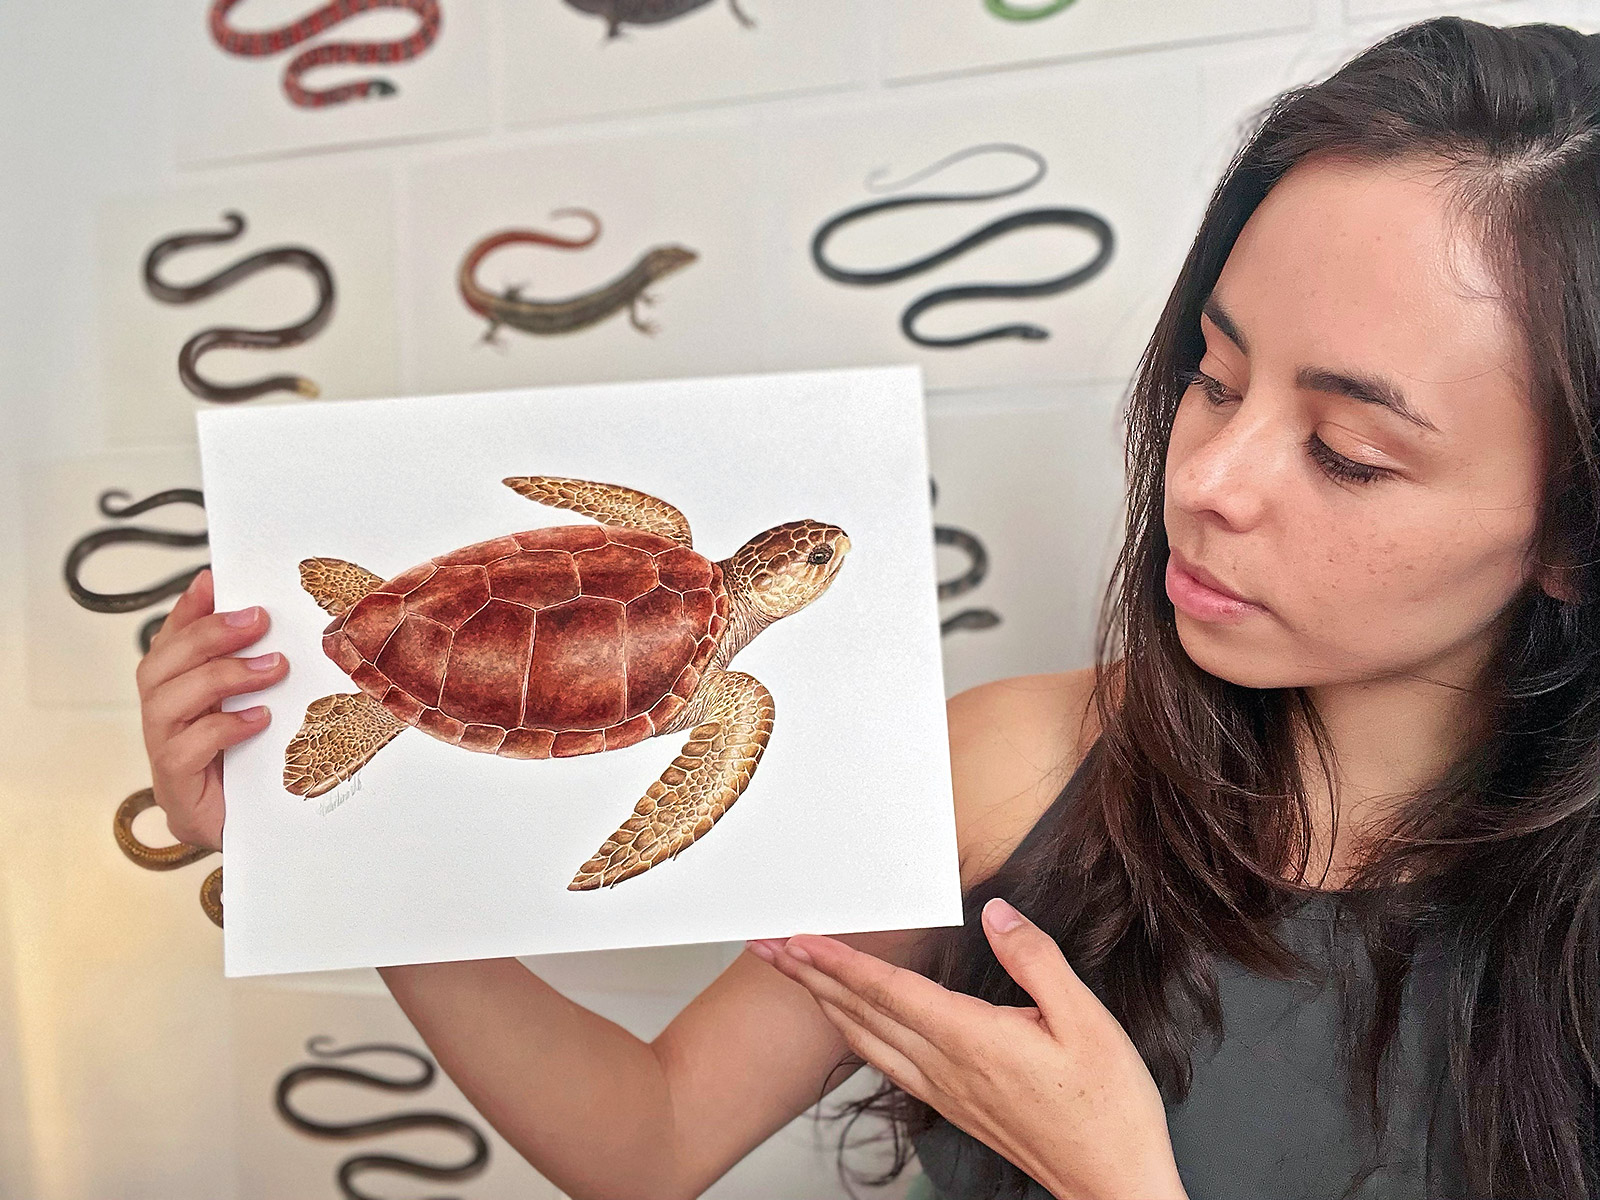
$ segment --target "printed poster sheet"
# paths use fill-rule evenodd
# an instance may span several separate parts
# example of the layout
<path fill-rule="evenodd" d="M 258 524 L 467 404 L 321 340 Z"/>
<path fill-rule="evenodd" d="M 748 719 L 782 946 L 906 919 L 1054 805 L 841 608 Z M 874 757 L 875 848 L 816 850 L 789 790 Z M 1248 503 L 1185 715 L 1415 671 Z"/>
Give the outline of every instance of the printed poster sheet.
<path fill-rule="evenodd" d="M 229 809 L 224 834 L 225 973 L 231 976 L 482 957 L 957 924 L 961 915 L 945 723 L 922 395 L 917 368 L 902 366 L 206 411 L 198 420 L 219 608 L 264 605 L 273 628 L 253 650 L 285 652 L 291 672 L 280 684 L 227 706 L 269 705 L 272 725 L 225 756 Z"/>

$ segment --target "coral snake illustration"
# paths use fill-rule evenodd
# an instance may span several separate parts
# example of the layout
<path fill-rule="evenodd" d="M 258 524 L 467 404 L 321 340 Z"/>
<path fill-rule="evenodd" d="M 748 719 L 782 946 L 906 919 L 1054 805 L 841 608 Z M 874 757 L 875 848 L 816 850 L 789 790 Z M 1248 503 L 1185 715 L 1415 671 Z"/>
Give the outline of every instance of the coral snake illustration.
<path fill-rule="evenodd" d="M 177 359 L 180 379 L 191 393 L 207 401 L 227 403 L 250 399 L 272 391 L 290 391 L 309 398 L 320 395 L 316 383 L 300 375 L 280 374 L 241 384 L 219 384 L 203 378 L 198 371 L 198 358 L 209 351 L 226 348 L 277 349 L 301 344 L 319 333 L 333 316 L 336 289 L 331 271 L 322 257 L 302 246 L 282 246 L 259 251 L 193 284 L 179 285 L 162 281 L 156 269 L 169 257 L 189 246 L 232 241 L 244 233 L 245 218 L 235 210 L 221 215 L 230 228 L 220 232 L 184 232 L 156 242 L 146 254 L 142 274 L 146 289 L 155 299 L 172 304 L 186 304 L 201 300 L 271 266 L 290 265 L 304 268 L 316 286 L 319 297 L 311 314 L 296 324 L 272 330 L 253 330 L 222 326 L 205 329 L 191 337 L 181 348 Z"/>
<path fill-rule="evenodd" d="M 276 1083 L 274 1102 L 279 1115 L 295 1129 L 315 1137 L 331 1139 L 351 1139 L 407 1130 L 437 1129 L 461 1134 L 473 1146 L 470 1158 L 458 1165 L 442 1165 L 390 1154 L 368 1153 L 354 1155 L 340 1163 L 336 1176 L 346 1200 L 379 1200 L 355 1188 L 354 1175 L 365 1170 L 378 1170 L 440 1180 L 464 1180 L 484 1172 L 489 1161 L 490 1147 L 482 1133 L 471 1123 L 444 1111 L 430 1110 L 402 1113 L 371 1119 L 337 1123 L 315 1121 L 296 1111 L 289 1103 L 290 1092 L 298 1086 L 318 1080 L 338 1080 L 391 1091 L 417 1092 L 429 1086 L 437 1073 L 434 1063 L 426 1056 L 404 1045 L 372 1042 L 333 1050 L 331 1038 L 320 1034 L 306 1041 L 307 1052 L 320 1059 L 342 1058 L 358 1054 L 385 1052 L 409 1057 L 422 1069 L 416 1079 L 401 1079 L 324 1062 L 305 1064 L 289 1068 Z"/>
<path fill-rule="evenodd" d="M 1046 172 L 1045 160 L 1035 150 L 1012 143 L 987 143 L 967 147 L 892 185 L 873 185 L 882 168 L 868 176 L 868 190 L 895 191 L 966 158 L 989 151 L 1020 154 L 1035 163 L 1035 174 L 1019 183 L 990 191 L 917 194 L 870 202 L 841 211 L 817 228 L 811 242 L 811 255 L 816 268 L 830 280 L 853 285 L 888 284 L 930 270 L 1012 230 L 1038 225 L 1059 225 L 1086 229 L 1098 240 L 1098 251 L 1089 262 L 1053 279 L 1031 283 L 963 285 L 934 289 L 912 302 L 901 314 L 900 327 L 905 337 L 917 345 L 939 348 L 958 347 L 1004 337 L 1039 340 L 1049 337 L 1048 331 L 1036 324 L 1005 324 L 957 336 L 933 337 L 919 333 L 914 324 L 920 315 L 937 306 L 961 300 L 1009 297 L 1035 297 L 1055 294 L 1088 281 L 1103 270 L 1111 258 L 1114 240 L 1111 226 L 1100 216 L 1082 208 L 1054 207 L 1031 209 L 997 219 L 940 250 L 902 265 L 876 270 L 849 270 L 835 266 L 823 256 L 826 240 L 845 225 L 877 213 L 910 206 L 937 203 L 967 203 L 1011 196 L 1034 186 Z"/>
<path fill-rule="evenodd" d="M 985 0 L 985 8 L 993 15 L 1011 21 L 1031 21 L 1055 15 L 1070 6 L 1075 0 L 1055 0 L 1037 7 L 1020 7 L 1007 2 L 1009 0 Z"/>
<path fill-rule="evenodd" d="M 359 98 L 394 96 L 396 85 L 378 77 L 320 89 L 307 88 L 301 81 L 302 75 L 314 68 L 333 64 L 393 64 L 412 59 L 426 51 L 438 36 L 442 17 L 437 0 L 334 0 L 290 24 L 267 31 L 240 31 L 229 26 L 228 15 L 242 0 L 213 0 L 208 13 L 209 30 L 216 44 L 230 54 L 248 57 L 270 56 L 294 46 L 364 11 L 395 7 L 413 12 L 421 19 L 418 28 L 406 38 L 381 42 L 335 42 L 308 48 L 289 61 L 283 75 L 283 88 L 290 101 L 299 107 L 321 109 Z"/>
<path fill-rule="evenodd" d="M 535 230 L 511 229 L 489 235 L 470 246 L 458 270 L 458 290 L 467 307 L 490 322 L 482 341 L 499 346 L 495 335 L 502 324 L 534 335 L 567 333 L 591 326 L 625 309 L 633 327 L 646 334 L 653 334 L 658 326 L 639 317 L 638 306 L 655 302 L 645 290 L 657 281 L 697 260 L 696 251 L 675 244 L 650 248 L 625 272 L 595 289 L 560 300 L 535 300 L 521 297 L 522 284 L 511 286 L 500 296 L 488 290 L 475 278 L 479 265 L 493 250 L 509 244 L 535 244 L 567 249 L 586 248 L 598 238 L 601 227 L 598 216 L 586 209 L 565 208 L 552 211 L 553 220 L 565 215 L 581 215 L 589 220 L 592 231 L 584 238 L 570 239 Z"/>
<path fill-rule="evenodd" d="M 133 525 L 116 525 L 94 530 L 75 541 L 69 549 L 62 568 L 70 598 L 87 610 L 105 613 L 131 613 L 154 605 L 168 597 L 181 594 L 207 564 L 188 569 L 145 589 L 119 593 L 99 593 L 84 586 L 80 574 L 87 559 L 104 547 L 137 543 L 176 547 L 204 546 L 208 539 L 207 531 L 184 532 Z M 204 508 L 202 492 L 191 488 L 167 489 L 135 502 L 127 492 L 116 488 L 102 492 L 97 501 L 100 513 L 120 521 L 173 503 L 188 503 Z M 142 652 L 148 652 L 151 641 L 167 614 L 162 614 L 145 621 L 137 635 Z"/>

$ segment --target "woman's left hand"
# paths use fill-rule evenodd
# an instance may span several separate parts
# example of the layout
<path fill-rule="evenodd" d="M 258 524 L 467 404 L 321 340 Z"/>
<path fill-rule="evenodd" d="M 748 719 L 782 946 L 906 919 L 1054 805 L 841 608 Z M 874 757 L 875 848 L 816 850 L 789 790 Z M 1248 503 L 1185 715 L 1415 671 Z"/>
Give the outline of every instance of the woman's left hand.
<path fill-rule="evenodd" d="M 749 942 L 748 948 L 808 989 L 854 1052 L 893 1082 L 1020 1167 L 1059 1200 L 1098 1200 L 1111 1197 L 1186 1198 L 1172 1152 L 1162 1097 L 1142 1059 L 1121 1025 L 1067 963 L 1055 941 L 1003 900 L 995 897 L 983 908 L 984 928 L 998 961 L 1036 1003 L 1029 1007 L 995 1006 L 819 934 Z"/>

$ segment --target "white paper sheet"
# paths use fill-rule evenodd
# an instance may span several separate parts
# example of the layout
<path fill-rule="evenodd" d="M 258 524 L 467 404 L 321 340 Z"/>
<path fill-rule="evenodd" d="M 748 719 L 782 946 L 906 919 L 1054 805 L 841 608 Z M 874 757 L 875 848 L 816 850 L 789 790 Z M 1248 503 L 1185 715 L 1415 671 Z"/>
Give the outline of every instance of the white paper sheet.
<path fill-rule="evenodd" d="M 286 681 L 229 707 L 266 702 L 275 714 L 270 729 L 226 754 L 225 971 L 230 976 L 441 960 L 959 923 L 960 902 L 941 675 L 923 407 L 917 368 L 901 367 L 615 384 L 201 412 L 199 426 L 219 608 L 265 605 L 274 625 L 254 651 L 283 650 L 292 664 Z M 470 752 L 407 728 L 340 789 L 306 800 L 282 787 L 284 752 L 311 700 L 358 689 L 319 648 L 329 618 L 299 586 L 297 563 L 313 555 L 346 559 L 386 578 L 458 547 L 508 533 L 586 520 L 518 497 L 501 479 L 532 473 L 623 483 L 670 501 L 689 519 L 696 548 L 719 560 L 768 527 L 807 516 L 845 529 L 852 545 L 831 587 L 809 606 L 767 629 L 732 662 L 768 687 L 775 701 L 774 733 L 748 789 L 717 825 L 674 858 L 608 888 L 568 892 L 567 884 L 679 752 L 682 737 L 662 736 L 603 753 L 531 762 Z"/>

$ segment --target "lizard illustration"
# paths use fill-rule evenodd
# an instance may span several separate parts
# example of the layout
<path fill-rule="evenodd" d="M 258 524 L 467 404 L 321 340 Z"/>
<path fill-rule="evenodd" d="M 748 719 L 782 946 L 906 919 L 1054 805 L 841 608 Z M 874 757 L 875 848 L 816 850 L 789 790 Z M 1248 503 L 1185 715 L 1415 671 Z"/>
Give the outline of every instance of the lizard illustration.
<path fill-rule="evenodd" d="M 561 209 L 551 216 L 573 213 L 587 216 L 593 229 L 584 239 L 565 239 L 535 230 L 511 229 L 489 235 L 473 245 L 463 259 L 458 275 L 459 292 L 468 307 L 491 322 L 482 339 L 498 346 L 495 335 L 502 324 L 535 335 L 567 333 L 591 326 L 622 310 L 628 310 L 630 323 L 642 333 L 653 334 L 658 326 L 639 317 L 638 305 L 654 303 L 645 290 L 658 280 L 697 260 L 697 252 L 675 244 L 650 248 L 625 272 L 596 289 L 559 300 L 525 299 L 521 294 L 522 284 L 509 287 L 499 296 L 482 286 L 476 278 L 477 267 L 491 251 L 507 244 L 539 244 L 572 249 L 590 245 L 599 236 L 600 222 L 594 213 L 581 209 Z"/>

